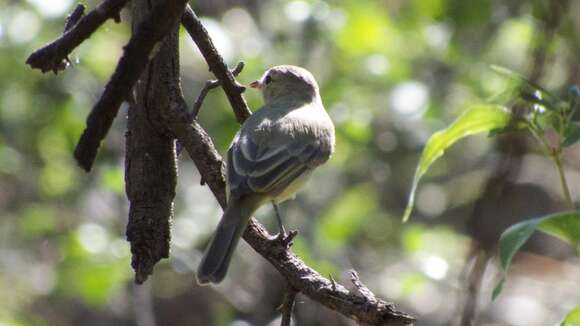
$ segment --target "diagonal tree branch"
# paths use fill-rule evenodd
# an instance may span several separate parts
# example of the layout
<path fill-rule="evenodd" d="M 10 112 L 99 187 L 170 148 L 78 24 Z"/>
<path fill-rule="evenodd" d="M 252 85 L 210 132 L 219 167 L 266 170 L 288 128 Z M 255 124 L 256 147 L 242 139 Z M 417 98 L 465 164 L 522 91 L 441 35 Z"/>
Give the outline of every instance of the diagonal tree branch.
<path fill-rule="evenodd" d="M 65 25 L 63 33 L 65 33 L 78 23 L 79 20 L 84 16 L 85 6 L 82 4 L 78 4 L 75 8 L 72 13 L 68 15 L 65 21 Z"/>
<path fill-rule="evenodd" d="M 101 142 L 108 132 L 122 102 L 126 99 L 137 80 L 151 58 L 155 56 L 154 49 L 174 25 L 182 14 L 186 0 L 161 2 L 152 9 L 148 18 L 140 24 L 127 45 L 114 73 L 105 88 L 104 92 L 93 108 L 87 119 L 87 125 L 75 149 L 74 155 L 80 166 L 88 172 L 91 168 Z"/>
<path fill-rule="evenodd" d="M 62 69 L 66 64 L 68 55 L 79 45 L 88 38 L 108 19 L 113 18 L 117 21 L 121 10 L 129 0 L 105 0 L 94 9 L 76 23 L 59 38 L 53 42 L 34 52 L 30 55 L 26 61 L 33 69 L 39 69 L 43 72 L 52 71 L 56 72 Z"/>
<path fill-rule="evenodd" d="M 189 5 L 187 5 L 184 13 L 181 19 L 182 24 L 188 32 L 204 57 L 210 69 L 221 83 L 221 85 L 233 109 L 238 122 L 241 123 L 252 114 L 245 100 L 241 95 L 245 91 L 245 87 L 238 83 L 232 73 L 228 68 L 220 54 L 217 51 L 207 31 Z"/>

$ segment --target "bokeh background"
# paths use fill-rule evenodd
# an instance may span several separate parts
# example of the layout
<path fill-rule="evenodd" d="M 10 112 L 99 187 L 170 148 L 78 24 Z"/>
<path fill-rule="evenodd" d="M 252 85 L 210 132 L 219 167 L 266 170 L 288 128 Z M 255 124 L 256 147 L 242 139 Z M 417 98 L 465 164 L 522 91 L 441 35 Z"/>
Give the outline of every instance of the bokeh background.
<path fill-rule="evenodd" d="M 422 146 L 430 134 L 446 126 L 471 103 L 482 102 L 506 88 L 506 81 L 489 70 L 488 64 L 500 64 L 530 77 L 562 95 L 570 84 L 580 84 L 580 1 L 461 0 L 305 1 L 200 0 L 192 3 L 229 66 L 244 60 L 246 67 L 238 81 L 248 84 L 273 64 L 296 64 L 310 69 L 319 81 L 324 102 L 337 127 L 337 150 L 331 161 L 317 172 L 295 201 L 282 205 L 287 227 L 300 231 L 292 249 L 317 271 L 348 284 L 348 270 L 356 269 L 370 289 L 420 319 L 416 325 L 450 325 L 457 322 L 468 299 L 465 282 L 474 264 L 469 258 L 475 247 L 492 249 L 498 234 L 516 221 L 563 209 L 557 175 L 550 163 L 527 137 L 472 137 L 455 145 L 432 169 L 419 188 L 416 209 L 409 224 L 400 221 Z M 72 54 L 73 66 L 57 76 L 30 70 L 23 62 L 32 51 L 60 36 L 65 16 L 76 4 L 71 0 L 0 0 L 0 325 L 277 325 L 284 284 L 276 271 L 243 242 L 238 249 L 226 281 L 218 287 L 197 287 L 193 273 L 221 212 L 187 155 L 181 157 L 170 258 L 162 261 L 144 286 L 133 285 L 128 242 L 123 239 L 129 205 L 124 193 L 123 168 L 125 106 L 100 151 L 94 171 L 87 175 L 77 167 L 71 155 L 88 113 L 113 70 L 130 33 L 128 12 L 123 12 L 123 23 L 108 22 Z M 482 325 L 553 325 L 580 302 L 580 261 L 571 248 L 551 237 L 538 235 L 514 262 L 503 294 L 492 304 L 491 291 L 499 276 L 496 259 L 491 258 L 483 276 L 479 300 Z M 230 108 L 220 89 L 208 95 L 199 117 L 223 154 L 238 127 Z M 212 77 L 191 39 L 181 31 L 181 63 L 183 90 L 191 104 L 206 80 Z M 296 307 L 296 325 L 353 325 L 351 321 L 299 295 Z M 576 203 L 580 197 L 580 146 L 574 146 L 565 153 L 566 172 Z M 499 175 L 507 184 L 501 194 L 489 199 L 486 191 Z M 508 152 L 517 157 L 515 168 L 497 173 Z M 270 207 L 256 214 L 272 230 L 276 230 Z M 245 94 L 253 110 L 259 108 L 262 99 L 250 89 Z M 91 9 L 98 3 L 92 0 L 84 2 Z"/>

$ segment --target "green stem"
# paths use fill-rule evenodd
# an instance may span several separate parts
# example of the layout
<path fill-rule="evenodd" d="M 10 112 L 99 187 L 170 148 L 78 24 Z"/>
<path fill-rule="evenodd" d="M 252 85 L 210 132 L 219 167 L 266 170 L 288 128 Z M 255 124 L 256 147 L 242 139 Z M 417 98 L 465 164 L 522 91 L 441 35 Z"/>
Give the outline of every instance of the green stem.
<path fill-rule="evenodd" d="M 557 150 L 552 154 L 552 158 L 556 166 L 557 170 L 559 174 L 561 186 L 562 186 L 562 190 L 568 206 L 571 210 L 575 210 L 575 207 L 571 197 L 570 191 L 565 176 L 561 161 L 560 154 L 560 152 L 561 151 Z"/>
<path fill-rule="evenodd" d="M 552 149 L 540 133 L 533 124 L 528 124 L 528 129 L 536 139 L 542 146 L 542 149 L 547 157 L 552 157 Z"/>
<path fill-rule="evenodd" d="M 575 207 L 571 197 L 570 191 L 565 176 L 563 168 L 561 161 L 561 145 L 554 149 L 547 142 L 533 124 L 529 124 L 528 129 L 541 145 L 546 155 L 552 159 L 555 165 L 558 172 L 560 178 L 560 182 L 562 189 L 567 205 L 571 210 L 575 210 Z"/>

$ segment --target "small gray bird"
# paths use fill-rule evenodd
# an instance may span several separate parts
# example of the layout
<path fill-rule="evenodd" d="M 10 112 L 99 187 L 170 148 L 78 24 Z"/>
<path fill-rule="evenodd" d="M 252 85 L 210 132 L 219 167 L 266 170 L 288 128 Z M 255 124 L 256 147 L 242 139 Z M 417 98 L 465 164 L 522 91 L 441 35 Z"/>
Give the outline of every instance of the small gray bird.
<path fill-rule="evenodd" d="M 283 64 L 267 70 L 260 79 L 249 85 L 262 91 L 265 104 L 245 121 L 234 138 L 228 152 L 227 161 L 227 183 L 228 205 L 200 264 L 197 275 L 198 283 L 203 284 L 221 282 L 225 276 L 234 250 L 247 225 L 252 214 L 263 204 L 273 203 L 277 214 L 281 235 L 284 231 L 276 205 L 293 197 L 295 193 L 306 181 L 314 169 L 328 160 L 334 149 L 335 134 L 333 123 L 324 109 L 317 84 L 312 74 L 303 68 Z"/>

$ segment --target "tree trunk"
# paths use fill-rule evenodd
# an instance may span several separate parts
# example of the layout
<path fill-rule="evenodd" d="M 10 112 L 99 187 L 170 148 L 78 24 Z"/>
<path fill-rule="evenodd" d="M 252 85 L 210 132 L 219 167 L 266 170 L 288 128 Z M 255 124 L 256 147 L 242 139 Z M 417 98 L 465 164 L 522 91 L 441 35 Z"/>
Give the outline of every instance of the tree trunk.
<path fill-rule="evenodd" d="M 126 162 L 125 166 L 126 192 L 130 203 L 129 220 L 126 233 L 131 244 L 132 266 L 135 271 L 135 281 L 142 284 L 152 272 L 154 266 L 160 259 L 169 257 L 171 220 L 173 216 L 173 201 L 175 194 L 177 171 L 175 148 L 175 140 L 162 124 L 161 111 L 169 105 L 172 87 L 179 81 L 178 34 L 179 23 L 170 32 L 153 52 L 154 58 L 148 65 L 135 86 L 128 114 L 128 122 L 126 142 Z M 133 21 L 133 32 L 145 18 L 159 0 L 133 0 L 131 9 Z"/>

